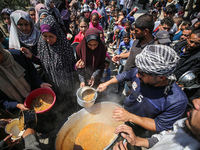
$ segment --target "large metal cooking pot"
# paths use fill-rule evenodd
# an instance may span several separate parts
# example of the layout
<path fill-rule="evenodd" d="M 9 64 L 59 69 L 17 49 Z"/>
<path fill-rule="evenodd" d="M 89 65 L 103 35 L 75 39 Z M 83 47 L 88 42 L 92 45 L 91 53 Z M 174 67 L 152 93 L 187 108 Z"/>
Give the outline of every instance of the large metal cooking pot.
<path fill-rule="evenodd" d="M 60 130 L 57 136 L 56 141 L 56 150 L 73 150 L 75 141 L 77 136 L 82 129 L 87 125 L 91 123 L 104 123 L 114 127 L 116 127 L 124 122 L 116 122 L 112 117 L 113 112 L 115 109 L 115 107 L 121 107 L 121 106 L 115 103 L 111 102 L 100 102 L 102 103 L 97 103 L 93 105 L 94 106 L 88 108 L 84 108 L 79 111 L 70 117 L 64 124 Z M 116 139 L 117 139 L 118 135 L 113 133 L 113 139 L 112 137 L 110 144 L 104 149 L 108 149 Z"/>

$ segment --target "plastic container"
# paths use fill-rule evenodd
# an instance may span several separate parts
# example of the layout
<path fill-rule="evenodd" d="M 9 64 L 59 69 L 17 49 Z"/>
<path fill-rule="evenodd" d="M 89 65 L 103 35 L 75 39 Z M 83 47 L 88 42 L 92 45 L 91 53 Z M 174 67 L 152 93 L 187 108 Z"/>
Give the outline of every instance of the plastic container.
<path fill-rule="evenodd" d="M 11 139 L 16 140 L 20 139 L 24 131 L 25 130 L 21 131 L 20 131 L 17 125 L 19 122 L 19 120 L 20 119 L 16 118 L 12 120 L 11 121 L 10 123 L 6 125 L 5 130 L 5 131 L 7 134 L 11 134 L 12 132 L 13 136 L 12 135 Z"/>
<path fill-rule="evenodd" d="M 36 113 L 44 113 L 50 110 L 53 106 L 56 100 L 56 96 L 53 90 L 49 88 L 39 88 L 35 90 L 30 93 L 26 98 L 24 104 L 27 108 L 31 109 L 31 105 L 33 100 L 38 96 L 44 94 L 49 94 L 53 96 L 53 101 L 50 107 L 42 111 L 36 111 Z"/>

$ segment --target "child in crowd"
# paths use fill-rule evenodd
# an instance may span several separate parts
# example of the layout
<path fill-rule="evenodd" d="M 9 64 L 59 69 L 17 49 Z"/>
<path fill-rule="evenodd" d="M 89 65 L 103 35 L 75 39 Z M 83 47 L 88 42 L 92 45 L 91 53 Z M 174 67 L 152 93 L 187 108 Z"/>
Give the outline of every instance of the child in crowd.
<path fill-rule="evenodd" d="M 135 24 L 131 24 L 130 31 L 130 37 L 134 42 L 136 40 L 135 31 Z"/>
<path fill-rule="evenodd" d="M 126 17 L 126 19 L 128 19 L 131 23 L 132 24 L 135 20 L 134 16 L 135 12 L 133 9 Z"/>
<path fill-rule="evenodd" d="M 91 21 L 89 27 L 90 28 L 96 28 L 103 33 L 103 38 L 102 36 L 103 41 L 105 41 L 104 34 L 104 32 L 102 26 L 99 25 L 99 17 L 100 19 L 99 14 L 96 10 L 92 10 L 94 11 L 91 13 Z"/>
<path fill-rule="evenodd" d="M 131 22 L 129 20 L 125 22 L 125 28 L 122 30 L 121 31 L 118 36 L 119 38 L 118 42 L 117 47 L 119 47 L 119 44 L 123 41 L 123 37 L 124 33 L 129 33 L 130 36 L 130 30 Z"/>
<path fill-rule="evenodd" d="M 101 81 L 102 82 L 108 82 L 106 81 L 110 80 L 111 76 L 111 71 L 109 67 L 110 65 L 110 60 L 107 58 L 105 58 L 105 66 L 103 74 Z"/>
<path fill-rule="evenodd" d="M 84 4 L 82 8 L 81 9 L 81 14 L 86 18 L 89 20 L 90 20 L 90 14 L 92 11 L 92 9 L 88 6 L 90 5 Z"/>
<path fill-rule="evenodd" d="M 79 27 L 80 33 L 79 31 L 78 35 L 76 35 L 73 44 L 75 42 L 79 42 L 80 43 L 83 38 L 84 38 L 86 30 L 89 28 L 89 24 L 86 18 L 83 17 L 79 19 Z"/>
<path fill-rule="evenodd" d="M 110 47 L 115 48 L 113 47 L 117 47 L 118 36 L 120 32 L 121 31 L 117 28 L 116 30 L 115 28 L 113 39 L 113 43 L 110 44 Z"/>
<path fill-rule="evenodd" d="M 176 17 L 174 18 L 173 19 L 175 24 L 176 22 L 177 27 L 177 31 L 174 36 L 173 39 L 173 41 L 179 40 L 181 36 L 182 32 L 179 27 L 183 20 L 182 17 Z"/>
<path fill-rule="evenodd" d="M 130 34 L 129 32 L 125 32 L 123 35 L 123 41 L 121 42 L 117 51 L 117 55 L 119 55 L 123 53 L 126 53 L 130 51 L 133 43 L 134 42 L 131 38 L 130 40 Z M 118 73 L 121 73 L 123 70 L 123 68 L 125 65 L 127 58 L 126 59 L 122 59 L 120 60 L 120 64 Z"/>

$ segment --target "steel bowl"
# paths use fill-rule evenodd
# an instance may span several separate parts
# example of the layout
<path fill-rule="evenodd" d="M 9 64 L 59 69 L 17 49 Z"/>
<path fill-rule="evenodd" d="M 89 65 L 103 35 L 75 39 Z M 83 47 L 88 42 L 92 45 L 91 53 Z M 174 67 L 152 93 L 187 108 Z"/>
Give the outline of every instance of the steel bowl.
<path fill-rule="evenodd" d="M 183 85 L 185 89 L 186 88 L 191 89 L 195 88 L 199 88 L 200 86 L 200 84 L 197 83 L 197 78 L 195 74 L 191 71 L 188 71 L 186 72 L 181 76 L 177 82 L 181 85 Z"/>

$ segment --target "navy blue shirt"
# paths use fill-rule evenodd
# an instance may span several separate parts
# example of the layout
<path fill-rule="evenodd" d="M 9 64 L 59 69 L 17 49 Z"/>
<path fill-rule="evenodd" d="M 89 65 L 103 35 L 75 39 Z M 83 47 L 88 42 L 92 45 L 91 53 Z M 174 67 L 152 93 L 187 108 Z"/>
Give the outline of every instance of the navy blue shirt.
<path fill-rule="evenodd" d="M 152 87 L 141 84 L 139 78 L 135 77 L 138 71 L 136 67 L 131 70 L 126 72 L 124 72 L 116 76 L 118 82 L 127 81 L 132 81 L 132 89 L 131 93 L 124 101 L 124 108 L 131 113 L 142 117 L 146 117 L 154 119 L 156 126 L 156 131 L 159 132 L 165 130 L 171 129 L 173 125 L 174 122 L 181 118 L 184 112 L 187 105 L 188 100 L 185 94 L 179 87 L 176 83 L 174 83 L 171 89 L 166 96 L 164 93 L 165 87 Z"/>

